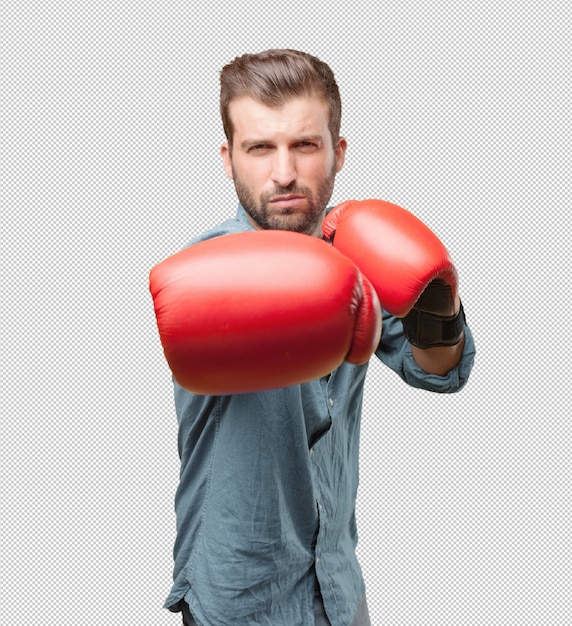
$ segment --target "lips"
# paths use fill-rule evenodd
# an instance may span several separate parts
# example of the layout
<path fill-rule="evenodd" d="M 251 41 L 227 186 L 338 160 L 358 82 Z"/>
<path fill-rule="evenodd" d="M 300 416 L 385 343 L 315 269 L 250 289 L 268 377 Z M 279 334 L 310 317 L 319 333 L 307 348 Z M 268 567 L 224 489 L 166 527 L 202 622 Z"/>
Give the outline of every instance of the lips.
<path fill-rule="evenodd" d="M 283 208 L 291 208 L 299 206 L 301 202 L 305 200 L 305 196 L 297 195 L 286 195 L 282 196 L 278 196 L 269 201 L 273 206 Z"/>

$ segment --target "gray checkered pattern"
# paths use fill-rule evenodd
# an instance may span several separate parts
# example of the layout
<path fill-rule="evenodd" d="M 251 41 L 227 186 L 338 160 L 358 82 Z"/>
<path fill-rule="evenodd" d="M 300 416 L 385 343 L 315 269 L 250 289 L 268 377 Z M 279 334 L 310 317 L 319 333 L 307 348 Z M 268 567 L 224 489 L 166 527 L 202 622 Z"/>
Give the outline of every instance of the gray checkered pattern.
<path fill-rule="evenodd" d="M 223 173 L 217 148 L 223 139 L 217 108 L 218 70 L 237 54 L 273 47 L 302 48 L 329 62 L 338 77 L 344 104 L 342 130 L 349 142 L 346 166 L 338 177 L 332 203 L 351 198 L 379 197 L 398 203 L 422 218 L 445 241 L 458 267 L 466 312 L 478 345 L 477 364 L 470 384 L 460 395 L 445 397 L 412 390 L 376 362 L 372 362 L 364 408 L 358 512 L 359 554 L 367 584 L 372 623 L 377 626 L 561 626 L 572 623 L 570 505 L 571 450 L 568 313 L 570 302 L 570 104 L 565 90 L 570 70 L 570 9 L 564 1 L 485 3 L 406 2 L 329 4 L 296 1 L 285 3 L 128 2 L 121 0 L 95 2 L 8 0 L 3 6 L 4 118 L 2 148 L 3 369 L 2 466 L 2 624 L 169 626 L 180 620 L 160 608 L 170 585 L 174 518 L 171 507 L 177 480 L 176 433 L 169 373 L 161 354 L 147 285 L 148 269 L 198 233 L 235 211 L 234 190 Z"/>

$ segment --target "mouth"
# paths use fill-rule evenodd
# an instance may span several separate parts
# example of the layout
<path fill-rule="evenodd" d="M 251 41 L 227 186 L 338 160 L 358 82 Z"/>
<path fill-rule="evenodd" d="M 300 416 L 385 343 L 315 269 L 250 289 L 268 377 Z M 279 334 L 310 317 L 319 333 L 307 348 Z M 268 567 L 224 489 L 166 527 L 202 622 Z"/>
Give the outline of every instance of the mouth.
<path fill-rule="evenodd" d="M 305 200 L 305 196 L 301 195 L 290 194 L 288 195 L 278 196 L 274 198 L 269 201 L 272 206 L 279 208 L 296 208 Z"/>

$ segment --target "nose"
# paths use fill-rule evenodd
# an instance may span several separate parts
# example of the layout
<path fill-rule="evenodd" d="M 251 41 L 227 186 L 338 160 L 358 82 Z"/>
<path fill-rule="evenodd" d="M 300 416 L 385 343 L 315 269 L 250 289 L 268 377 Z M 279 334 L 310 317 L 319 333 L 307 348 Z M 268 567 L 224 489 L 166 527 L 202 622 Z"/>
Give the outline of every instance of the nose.
<path fill-rule="evenodd" d="M 296 178 L 296 172 L 295 161 L 292 154 L 287 150 L 277 150 L 274 156 L 271 178 L 274 183 L 282 187 L 286 187 L 295 182 Z"/>

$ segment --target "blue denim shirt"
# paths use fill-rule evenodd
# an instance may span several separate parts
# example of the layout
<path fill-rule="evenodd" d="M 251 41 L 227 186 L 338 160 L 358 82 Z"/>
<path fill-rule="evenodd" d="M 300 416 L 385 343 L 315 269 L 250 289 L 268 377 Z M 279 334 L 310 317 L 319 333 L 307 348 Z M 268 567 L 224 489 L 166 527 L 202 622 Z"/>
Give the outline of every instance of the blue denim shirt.
<path fill-rule="evenodd" d="M 333 626 L 349 626 L 366 587 L 355 554 L 357 541 L 355 506 L 358 484 L 358 459 L 363 390 L 367 367 L 343 363 L 331 376 L 294 386 L 262 392 L 222 396 L 201 396 L 187 392 L 175 383 L 175 404 L 179 427 L 180 481 L 176 496 L 177 535 L 174 551 L 174 584 L 164 606 L 178 611 L 181 598 L 186 600 L 199 624 L 218 626 L 292 626 L 313 624 L 314 576 L 319 579 L 325 610 Z M 462 362 L 444 377 L 426 374 L 416 365 L 398 319 L 384 313 L 382 341 L 376 355 L 410 385 L 438 392 L 457 392 L 468 379 L 476 350 L 468 327 Z M 191 242 L 253 229 L 242 206 L 236 216 Z"/>

